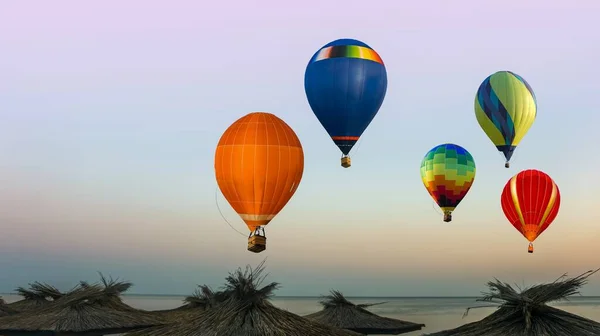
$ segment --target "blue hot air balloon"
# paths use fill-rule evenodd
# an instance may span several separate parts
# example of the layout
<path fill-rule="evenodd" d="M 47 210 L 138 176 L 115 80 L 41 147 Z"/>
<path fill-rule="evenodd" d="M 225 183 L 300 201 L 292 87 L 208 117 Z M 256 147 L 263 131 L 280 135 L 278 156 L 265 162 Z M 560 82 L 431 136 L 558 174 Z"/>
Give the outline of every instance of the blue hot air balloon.
<path fill-rule="evenodd" d="M 374 50 L 365 43 L 352 39 L 339 39 L 327 44 L 317 51 L 308 63 L 305 74 L 305 90 L 308 101 L 315 115 L 343 154 L 342 159 L 342 166 L 346 168 L 350 167 L 350 159 L 348 154 L 377 113 L 385 97 L 387 86 L 387 76 L 385 67 L 381 58 Z"/>

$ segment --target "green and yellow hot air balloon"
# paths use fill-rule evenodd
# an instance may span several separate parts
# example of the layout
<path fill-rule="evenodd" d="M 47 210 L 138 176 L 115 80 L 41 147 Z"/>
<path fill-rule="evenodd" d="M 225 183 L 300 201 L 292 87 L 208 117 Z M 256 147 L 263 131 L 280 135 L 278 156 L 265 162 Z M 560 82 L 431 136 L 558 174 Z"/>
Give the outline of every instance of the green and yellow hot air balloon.
<path fill-rule="evenodd" d="M 478 123 L 499 151 L 503 153 L 506 159 L 505 167 L 509 169 L 509 162 L 516 147 L 530 128 L 535 120 L 537 112 L 537 105 L 535 95 L 531 87 L 521 76 L 509 71 L 499 71 L 486 78 L 479 87 L 475 100 L 475 113 Z"/>

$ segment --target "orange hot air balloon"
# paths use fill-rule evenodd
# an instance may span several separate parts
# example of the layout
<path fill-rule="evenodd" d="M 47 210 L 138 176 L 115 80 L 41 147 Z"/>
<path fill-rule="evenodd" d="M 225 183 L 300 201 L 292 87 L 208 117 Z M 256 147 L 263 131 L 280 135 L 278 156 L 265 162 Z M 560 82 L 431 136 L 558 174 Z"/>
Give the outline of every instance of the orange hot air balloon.
<path fill-rule="evenodd" d="M 560 206 L 560 193 L 558 187 L 550 176 L 538 170 L 524 170 L 512 177 L 505 186 L 501 196 L 501 204 L 505 215 L 512 225 L 530 242 L 528 252 L 533 254 L 533 241 L 547 229 L 557 216 Z"/>
<path fill-rule="evenodd" d="M 215 172 L 218 185 L 225 198 L 247 225 L 250 231 L 248 242 L 248 250 L 259 254 L 266 249 L 266 240 L 264 228 L 282 209 L 295 193 L 303 175 L 304 163 L 303 148 L 295 132 L 282 120 L 273 114 L 261 112 L 253 112 L 235 121 L 222 135 L 217 146 L 215 156 Z"/>

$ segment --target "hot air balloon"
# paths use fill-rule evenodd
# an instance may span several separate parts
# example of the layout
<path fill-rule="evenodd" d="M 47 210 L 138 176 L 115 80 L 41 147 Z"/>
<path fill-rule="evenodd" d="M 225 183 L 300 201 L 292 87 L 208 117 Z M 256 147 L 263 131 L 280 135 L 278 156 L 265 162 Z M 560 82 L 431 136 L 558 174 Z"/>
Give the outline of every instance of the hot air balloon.
<path fill-rule="evenodd" d="M 509 169 L 509 162 L 515 149 L 535 121 L 537 110 L 536 97 L 530 85 L 521 76 L 509 71 L 499 71 L 486 78 L 479 87 L 475 99 L 475 115 L 480 126 L 499 151 L 503 153 L 506 159 L 505 167 Z"/>
<path fill-rule="evenodd" d="M 351 161 L 348 155 L 351 150 L 377 113 L 385 97 L 387 86 L 387 76 L 385 67 L 381 58 L 373 49 L 363 42 L 351 39 L 339 39 L 325 45 L 313 55 L 307 66 L 305 74 L 305 90 L 308 101 L 314 113 L 333 141 L 338 146 L 342 153 L 341 165 L 345 168 L 350 167 Z"/>
<path fill-rule="evenodd" d="M 504 214 L 509 221 L 529 242 L 528 252 L 533 254 L 533 242 L 541 233 L 545 231 L 554 220 L 558 213 L 560 205 L 560 193 L 558 187 L 550 176 L 538 170 L 531 169 L 522 171 L 515 175 L 508 181 L 503 190 L 501 197 L 501 203 Z"/>
<path fill-rule="evenodd" d="M 234 122 L 222 135 L 217 146 L 215 156 L 215 172 L 218 185 L 225 198 L 246 224 L 250 232 L 248 240 L 248 250 L 257 253 L 266 250 L 266 237 L 263 229 L 285 206 L 297 190 L 303 174 L 304 164 L 303 148 L 295 132 L 281 119 L 271 113 L 255 112 L 247 115 Z"/>
<path fill-rule="evenodd" d="M 475 178 L 476 170 L 474 159 L 468 151 L 459 145 L 451 144 L 442 144 L 433 148 L 426 154 L 421 163 L 420 173 L 424 185 L 428 192 L 444 213 L 444 221 L 449 223 L 452 219 L 452 213 L 466 195 L 471 187 Z"/>

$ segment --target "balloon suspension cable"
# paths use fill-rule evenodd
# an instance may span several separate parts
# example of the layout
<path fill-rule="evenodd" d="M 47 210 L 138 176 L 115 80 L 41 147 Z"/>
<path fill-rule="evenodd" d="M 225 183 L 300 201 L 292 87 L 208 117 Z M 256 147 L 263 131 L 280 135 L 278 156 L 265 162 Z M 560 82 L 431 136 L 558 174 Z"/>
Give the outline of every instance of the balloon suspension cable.
<path fill-rule="evenodd" d="M 432 207 L 436 212 L 437 213 L 440 215 L 443 215 L 443 212 L 438 208 L 436 203 L 432 201 Z"/>
<path fill-rule="evenodd" d="M 360 137 L 356 144 L 356 146 L 357 147 L 353 148 L 352 152 L 352 156 L 355 157 L 356 157 L 356 155 L 359 149 L 362 142 L 362 137 Z"/>
<path fill-rule="evenodd" d="M 220 214 L 222 218 L 229 226 L 232 229 L 242 236 L 246 237 L 246 234 L 243 233 L 234 228 L 231 224 L 225 217 L 220 208 L 218 201 L 218 186 L 215 191 L 215 203 Z"/>

